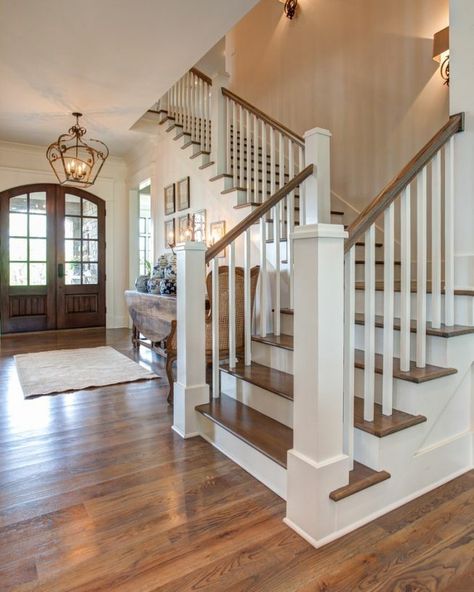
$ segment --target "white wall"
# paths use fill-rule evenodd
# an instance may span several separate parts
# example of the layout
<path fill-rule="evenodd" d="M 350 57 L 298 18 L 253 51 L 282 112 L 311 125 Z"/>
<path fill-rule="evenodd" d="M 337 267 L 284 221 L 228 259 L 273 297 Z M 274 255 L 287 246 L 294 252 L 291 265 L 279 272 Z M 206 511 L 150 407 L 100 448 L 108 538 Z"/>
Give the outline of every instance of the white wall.
<path fill-rule="evenodd" d="M 104 200 L 106 204 L 106 268 L 107 280 L 106 284 L 107 328 L 128 326 L 128 316 L 122 293 L 128 286 L 128 199 L 125 182 L 126 168 L 123 159 L 110 157 L 104 166 L 96 183 L 90 188 L 90 192 Z M 58 183 L 45 156 L 45 151 L 42 147 L 5 142 L 0 142 L 0 191 L 21 185 L 35 183 Z"/>
<path fill-rule="evenodd" d="M 455 249 L 456 255 L 455 286 L 474 289 L 474 99 L 474 2 L 470 0 L 451 0 L 450 5 L 450 109 L 451 113 L 465 112 L 465 131 L 456 136 L 455 161 Z"/>

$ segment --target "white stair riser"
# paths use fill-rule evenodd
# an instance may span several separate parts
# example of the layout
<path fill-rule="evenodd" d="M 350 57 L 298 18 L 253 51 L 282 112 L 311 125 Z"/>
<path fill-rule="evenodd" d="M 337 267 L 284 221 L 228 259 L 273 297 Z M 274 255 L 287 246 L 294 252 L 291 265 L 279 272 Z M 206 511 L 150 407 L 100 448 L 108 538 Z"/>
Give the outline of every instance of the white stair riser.
<path fill-rule="evenodd" d="M 447 357 L 447 338 L 427 335 L 426 340 L 426 349 L 427 363 L 442 366 L 448 366 Z M 364 350 L 364 336 L 365 326 L 359 325 L 355 325 L 355 345 L 357 349 Z M 384 329 L 377 327 L 375 331 L 375 352 L 383 355 L 383 347 Z M 411 333 L 410 338 L 410 360 L 416 360 L 416 333 Z M 394 331 L 394 357 L 400 357 L 400 331 Z"/>
<path fill-rule="evenodd" d="M 289 335 L 293 335 L 294 326 L 293 319 L 294 319 L 293 315 L 285 314 L 281 313 L 281 333 Z"/>
<path fill-rule="evenodd" d="M 356 270 L 355 277 L 356 282 L 363 282 L 365 279 L 365 265 L 358 263 L 355 267 Z M 375 272 L 376 281 L 384 281 L 384 265 L 376 265 L 376 274 Z M 395 266 L 394 277 L 396 281 L 400 280 L 400 271 L 399 266 Z"/>
<path fill-rule="evenodd" d="M 290 400 L 275 394 L 269 391 L 235 377 L 221 371 L 221 392 L 229 396 L 271 418 L 291 428 L 293 425 L 293 402 Z"/>
<path fill-rule="evenodd" d="M 198 423 L 200 430 L 200 435 L 228 457 L 255 477 L 282 498 L 286 500 L 286 469 L 244 442 L 239 438 L 207 418 L 198 413 Z"/>
<path fill-rule="evenodd" d="M 455 307 L 455 324 L 474 326 L 474 297 L 461 295 L 456 295 L 454 299 Z M 356 290 L 355 304 L 356 312 L 360 313 L 364 312 L 364 290 Z M 383 315 L 383 291 L 376 291 L 376 315 Z M 400 318 L 400 292 L 394 292 L 394 311 L 395 317 Z M 411 293 L 411 318 L 416 319 L 416 293 Z M 427 306 L 427 320 L 431 322 L 431 294 L 427 294 L 426 300 Z M 444 294 L 441 295 L 442 315 L 442 319 L 444 316 Z"/>
<path fill-rule="evenodd" d="M 288 350 L 274 346 L 254 341 L 252 341 L 252 361 L 289 374 L 293 374 L 293 351 Z"/>

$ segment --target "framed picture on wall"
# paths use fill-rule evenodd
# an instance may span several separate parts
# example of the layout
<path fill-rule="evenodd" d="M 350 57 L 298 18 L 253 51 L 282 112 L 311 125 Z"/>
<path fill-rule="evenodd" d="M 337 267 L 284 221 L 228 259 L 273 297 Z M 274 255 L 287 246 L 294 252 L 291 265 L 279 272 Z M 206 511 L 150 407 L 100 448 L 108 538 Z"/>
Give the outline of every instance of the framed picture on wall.
<path fill-rule="evenodd" d="M 225 221 L 218 221 L 210 224 L 210 240 L 212 246 L 219 241 L 225 234 L 226 225 Z M 225 249 L 219 253 L 218 258 L 226 258 L 226 249 Z"/>
<path fill-rule="evenodd" d="M 181 180 L 176 183 L 176 189 L 177 207 L 178 211 L 189 209 L 190 205 L 190 177 L 188 176 Z"/>
<path fill-rule="evenodd" d="M 175 201 L 175 186 L 176 185 L 172 184 L 164 188 L 164 211 L 166 216 L 175 213 L 176 208 Z"/>
<path fill-rule="evenodd" d="M 197 242 L 206 242 L 206 210 L 205 209 L 197 211 L 193 215 L 193 240 Z"/>
<path fill-rule="evenodd" d="M 191 240 L 192 236 L 191 221 L 190 216 L 187 214 L 178 218 L 178 228 L 177 230 L 178 242 L 181 243 Z"/>
<path fill-rule="evenodd" d="M 175 231 L 175 219 L 173 218 L 174 219 L 167 220 L 164 225 L 165 229 L 165 242 L 166 246 L 170 245 L 174 246 L 176 242 Z"/>

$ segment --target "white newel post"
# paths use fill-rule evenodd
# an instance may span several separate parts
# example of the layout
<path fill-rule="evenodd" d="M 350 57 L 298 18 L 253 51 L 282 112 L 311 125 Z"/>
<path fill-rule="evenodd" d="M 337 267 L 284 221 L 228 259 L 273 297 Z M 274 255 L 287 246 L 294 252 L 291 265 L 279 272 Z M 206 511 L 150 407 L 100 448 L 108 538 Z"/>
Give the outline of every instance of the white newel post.
<path fill-rule="evenodd" d="M 294 438 L 293 449 L 288 452 L 287 489 L 287 514 L 285 522 L 314 546 L 320 546 L 328 542 L 337 530 L 336 505 L 329 497 L 330 492 L 348 483 L 349 469 L 349 458 L 343 451 L 343 376 L 344 302 L 344 239 L 347 235 L 341 225 L 315 224 L 297 228 L 293 234 L 294 246 L 294 420 Z"/>
<path fill-rule="evenodd" d="M 211 159 L 214 163 L 216 174 L 222 174 L 228 172 L 226 169 L 226 134 L 231 131 L 226 129 L 226 122 L 225 99 L 222 93 L 222 87 L 227 88 L 229 79 L 228 73 L 220 74 L 213 74 L 212 80 L 211 93 Z"/>
<path fill-rule="evenodd" d="M 305 195 L 305 202 L 306 224 L 327 223 L 331 223 L 331 215 L 330 160 L 330 143 L 331 133 L 327 130 L 320 128 L 314 128 L 305 132 L 304 136 L 305 142 L 305 166 L 311 164 L 315 164 L 315 170 L 305 183 L 304 191 Z"/>
<path fill-rule="evenodd" d="M 198 435 L 196 405 L 203 404 L 209 402 L 209 387 L 206 383 L 205 334 L 205 259 L 206 247 L 205 243 L 189 242 L 176 248 L 177 256 L 177 380 L 174 385 L 174 413 L 173 430 L 183 437 L 188 438 Z"/>

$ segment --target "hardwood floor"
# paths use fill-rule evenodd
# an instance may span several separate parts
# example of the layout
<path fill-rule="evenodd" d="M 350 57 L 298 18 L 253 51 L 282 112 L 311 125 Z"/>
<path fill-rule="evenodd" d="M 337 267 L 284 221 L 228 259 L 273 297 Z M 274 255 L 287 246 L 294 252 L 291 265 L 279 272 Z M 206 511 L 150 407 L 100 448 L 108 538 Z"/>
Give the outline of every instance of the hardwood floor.
<path fill-rule="evenodd" d="M 317 551 L 283 524 L 284 502 L 200 438 L 184 441 L 170 429 L 171 412 L 166 402 L 166 380 L 128 384 L 23 401 L 12 358 L 13 354 L 67 347 L 89 347 L 108 344 L 133 357 L 128 330 L 92 330 L 6 337 L 0 340 L 0 592 L 123 592 L 182 591 L 271 592 L 434 591 L 473 592 L 474 586 L 474 471 L 467 474 Z M 164 377 L 163 363 L 142 347 L 139 358 Z"/>

